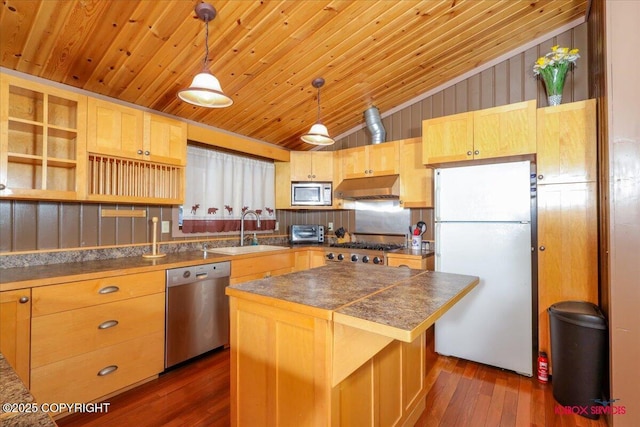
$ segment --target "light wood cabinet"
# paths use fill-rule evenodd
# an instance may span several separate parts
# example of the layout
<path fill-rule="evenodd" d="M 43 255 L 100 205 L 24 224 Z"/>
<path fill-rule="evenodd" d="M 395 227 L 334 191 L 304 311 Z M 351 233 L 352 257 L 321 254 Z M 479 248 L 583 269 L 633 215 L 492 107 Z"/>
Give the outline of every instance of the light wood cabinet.
<path fill-rule="evenodd" d="M 536 153 L 536 100 L 531 100 L 482 110 L 474 111 L 474 150 L 473 155 L 474 159 L 482 159 L 531 154 Z"/>
<path fill-rule="evenodd" d="M 432 165 L 470 160 L 478 160 L 532 154 L 536 152 L 536 100 L 522 102 L 465 113 L 442 117 L 423 121 L 423 164 Z"/>
<path fill-rule="evenodd" d="M 548 308 L 554 303 L 570 300 L 586 301 L 598 304 L 598 252 L 597 219 L 596 145 L 595 126 L 595 99 L 538 109 L 538 148 L 537 161 L 538 183 L 537 191 L 538 221 L 538 331 L 540 351 L 551 352 Z"/>
<path fill-rule="evenodd" d="M 21 290 L 0 292 L 0 350 L 8 362 L 16 372 L 28 389 L 30 382 L 29 362 L 30 346 L 31 322 L 31 289 L 25 289 Z"/>
<path fill-rule="evenodd" d="M 333 323 L 330 314 L 323 310 L 293 306 L 291 310 L 242 298 L 230 297 L 231 347 L 231 401 L 231 425 L 289 425 L 293 426 L 308 425 L 378 425 L 382 426 L 413 425 L 424 408 L 425 344 L 424 332 L 410 343 L 384 339 L 385 344 L 378 346 L 379 335 L 365 332 Z M 336 380 L 336 374 L 360 356 L 364 357 L 344 379 Z M 346 342 L 352 342 L 354 338 L 360 343 L 355 351 L 340 352 Z M 336 329 L 346 334 L 338 339 Z"/>
<path fill-rule="evenodd" d="M 311 151 L 292 151 L 290 154 L 290 181 L 315 181 L 334 182 L 334 156 L 335 152 L 327 151 L 309 152 Z"/>
<path fill-rule="evenodd" d="M 426 165 L 468 160 L 473 159 L 473 112 L 462 113 L 426 120 L 422 122 L 422 136 L 423 140 L 422 157 L 422 163 Z"/>
<path fill-rule="evenodd" d="M 357 370 L 338 385 L 335 390 L 337 403 L 335 411 L 340 425 L 367 425 L 392 426 L 401 425 L 406 422 L 409 410 L 416 406 L 417 400 L 423 396 L 425 369 L 425 356 L 424 335 L 422 335 L 412 343 L 393 341 Z"/>
<path fill-rule="evenodd" d="M 169 204 L 182 204 L 184 197 L 184 167 L 186 163 L 186 123 L 173 119 L 102 100 L 89 97 L 88 106 L 89 123 L 88 134 L 87 199 L 94 201 Z"/>
<path fill-rule="evenodd" d="M 151 162 L 181 166 L 186 166 L 187 130 L 187 123 L 176 119 L 147 112 L 144 112 L 144 130 L 143 145 L 145 149 L 145 156 L 148 150 L 148 158 Z"/>
<path fill-rule="evenodd" d="M 294 255 L 295 259 L 295 266 L 293 271 L 301 271 L 325 265 L 325 261 L 324 250 L 297 250 Z"/>
<path fill-rule="evenodd" d="M 433 169 L 425 167 L 422 161 L 422 138 L 413 138 L 398 141 L 400 154 L 399 157 L 400 182 L 400 202 L 403 207 L 408 208 L 422 208 L 433 207 Z"/>
<path fill-rule="evenodd" d="M 340 181 L 340 167 L 339 163 L 340 159 L 338 152 L 296 152 L 290 152 L 290 162 L 275 162 L 275 197 L 277 209 L 300 209 L 300 206 L 291 206 L 291 181 L 303 181 L 332 182 L 335 187 Z M 304 209 L 317 210 L 338 209 L 342 208 L 342 201 L 334 196 L 332 206 L 309 206 Z"/>
<path fill-rule="evenodd" d="M 81 200 L 85 195 L 87 97 L 81 95 L 12 76 L 0 73 L 0 197 L 19 199 L 60 200 Z"/>
<path fill-rule="evenodd" d="M 154 271 L 34 288 L 31 345 L 31 391 L 39 402 L 89 402 L 157 375 L 164 369 L 164 324 L 165 300 L 164 271 Z"/>
<path fill-rule="evenodd" d="M 276 209 L 291 209 L 291 162 L 275 162 L 275 205 Z"/>
<path fill-rule="evenodd" d="M 539 185 L 559 183 L 584 182 L 597 181 L 596 160 L 596 116 L 595 112 L 596 102 L 594 98 L 589 100 L 538 109 L 537 114 L 538 131 L 537 136 L 537 169 Z"/>
<path fill-rule="evenodd" d="M 341 162 L 341 176 L 343 179 L 399 174 L 399 145 L 396 141 L 389 142 L 340 150 Z"/>
<path fill-rule="evenodd" d="M 143 144 L 143 111 L 100 99 L 88 97 L 88 122 L 87 151 L 91 153 L 100 154 L 117 157 L 141 160 L 145 159 Z"/>
<path fill-rule="evenodd" d="M 87 150 L 91 153 L 130 159 L 182 166 L 186 164 L 187 124 L 178 120 L 95 98 L 88 97 L 88 127 Z"/>
<path fill-rule="evenodd" d="M 260 279 L 289 273 L 293 271 L 296 265 L 295 252 L 291 251 L 287 252 L 256 257 L 236 259 L 231 259 L 231 268 L 230 283 L 231 285 L 248 281 Z"/>
<path fill-rule="evenodd" d="M 435 269 L 435 256 L 423 257 L 422 255 L 400 254 L 388 253 L 386 256 L 387 264 L 388 266 L 397 267 L 406 267 L 414 269 L 420 269 L 434 271 Z"/>

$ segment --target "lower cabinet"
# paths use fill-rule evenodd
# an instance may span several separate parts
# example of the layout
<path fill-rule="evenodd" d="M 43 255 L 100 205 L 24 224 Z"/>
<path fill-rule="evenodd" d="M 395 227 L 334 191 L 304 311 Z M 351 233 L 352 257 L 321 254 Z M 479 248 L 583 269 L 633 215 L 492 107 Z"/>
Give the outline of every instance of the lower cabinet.
<path fill-rule="evenodd" d="M 381 335 L 335 324 L 331 319 L 331 312 L 317 308 L 293 305 L 290 310 L 272 306 L 266 298 L 262 303 L 230 295 L 231 367 L 231 426 L 271 425 L 286 426 L 331 425 L 340 426 L 380 426 L 413 425 L 424 409 L 425 399 L 425 333 L 410 343 L 388 339 L 385 345 L 378 346 Z M 344 331 L 340 338 L 337 329 Z M 357 340 L 356 348 L 351 344 Z"/>
<path fill-rule="evenodd" d="M 417 399 L 423 397 L 425 370 L 424 359 L 425 355 L 424 334 L 411 343 L 396 341 L 392 342 L 337 386 L 334 391 L 338 395 L 336 412 L 338 413 L 339 425 L 347 426 L 354 425 L 388 426 L 401 425 L 406 419 L 408 412 L 415 406 Z"/>
<path fill-rule="evenodd" d="M 435 256 L 430 256 L 425 258 L 420 255 L 396 254 L 387 254 L 387 265 L 394 267 L 407 267 L 413 269 L 421 269 L 425 270 L 434 271 L 435 269 Z"/>
<path fill-rule="evenodd" d="M 165 295 L 164 271 L 157 271 L 33 288 L 33 310 L 31 344 L 31 391 L 38 402 L 86 402 L 95 400 L 159 374 L 164 368 L 164 329 Z"/>
<path fill-rule="evenodd" d="M 295 267 L 293 271 L 301 271 L 325 265 L 325 257 L 324 250 L 300 250 L 295 252 Z"/>
<path fill-rule="evenodd" d="M 293 271 L 296 263 L 295 256 L 295 252 L 291 251 L 285 253 L 281 253 L 240 259 L 233 259 L 231 262 L 231 270 L 230 283 L 231 285 L 253 280 L 261 279 L 265 278 L 289 273 Z"/>
<path fill-rule="evenodd" d="M 30 383 L 29 374 L 30 337 L 31 325 L 31 289 L 21 289 L 23 290 L 8 291 L 0 292 L 0 350 L 9 364 L 13 367 L 22 381 L 28 388 Z"/>

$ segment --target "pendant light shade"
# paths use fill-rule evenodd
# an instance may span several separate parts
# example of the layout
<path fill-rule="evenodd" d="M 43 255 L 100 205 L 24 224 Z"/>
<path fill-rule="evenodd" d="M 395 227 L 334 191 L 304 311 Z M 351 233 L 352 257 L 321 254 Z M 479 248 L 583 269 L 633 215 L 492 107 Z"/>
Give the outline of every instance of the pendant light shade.
<path fill-rule="evenodd" d="M 330 145 L 336 142 L 330 137 L 327 129 L 320 119 L 320 89 L 324 84 L 324 78 L 317 78 L 312 81 L 312 86 L 318 89 L 317 104 L 317 121 L 306 134 L 304 134 L 301 138 L 304 142 L 315 145 Z"/>
<path fill-rule="evenodd" d="M 195 76 L 189 88 L 180 90 L 177 95 L 180 99 L 186 102 L 197 106 L 209 108 L 222 108 L 227 107 L 233 104 L 233 100 L 224 93 L 217 78 L 207 69 L 209 47 L 208 44 L 208 23 L 215 18 L 217 12 L 214 7 L 206 3 L 198 3 L 195 8 L 195 12 L 199 19 L 205 21 L 205 54 L 203 66 L 203 70 Z"/>

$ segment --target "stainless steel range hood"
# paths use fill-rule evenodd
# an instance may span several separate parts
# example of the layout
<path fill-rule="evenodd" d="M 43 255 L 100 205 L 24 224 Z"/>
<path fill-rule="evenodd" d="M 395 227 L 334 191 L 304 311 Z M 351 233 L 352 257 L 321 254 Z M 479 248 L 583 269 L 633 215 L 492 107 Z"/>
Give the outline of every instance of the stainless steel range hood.
<path fill-rule="evenodd" d="M 361 200 L 366 199 L 395 199 L 399 198 L 399 175 L 390 175 L 386 176 L 345 179 L 337 187 L 334 192 L 337 197 L 345 199 Z"/>

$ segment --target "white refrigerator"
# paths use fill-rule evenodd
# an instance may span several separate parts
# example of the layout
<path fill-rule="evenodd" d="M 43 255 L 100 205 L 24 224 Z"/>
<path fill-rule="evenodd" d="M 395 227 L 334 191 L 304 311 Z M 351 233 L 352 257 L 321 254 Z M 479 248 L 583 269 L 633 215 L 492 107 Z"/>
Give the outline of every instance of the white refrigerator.
<path fill-rule="evenodd" d="M 535 190 L 530 161 L 437 169 L 435 181 L 436 201 L 435 211 L 436 271 L 473 275 L 480 278 L 479 284 L 466 296 L 437 321 L 435 327 L 435 352 L 506 369 L 531 377 L 533 370 L 532 285 L 532 248 L 531 215 Z"/>

